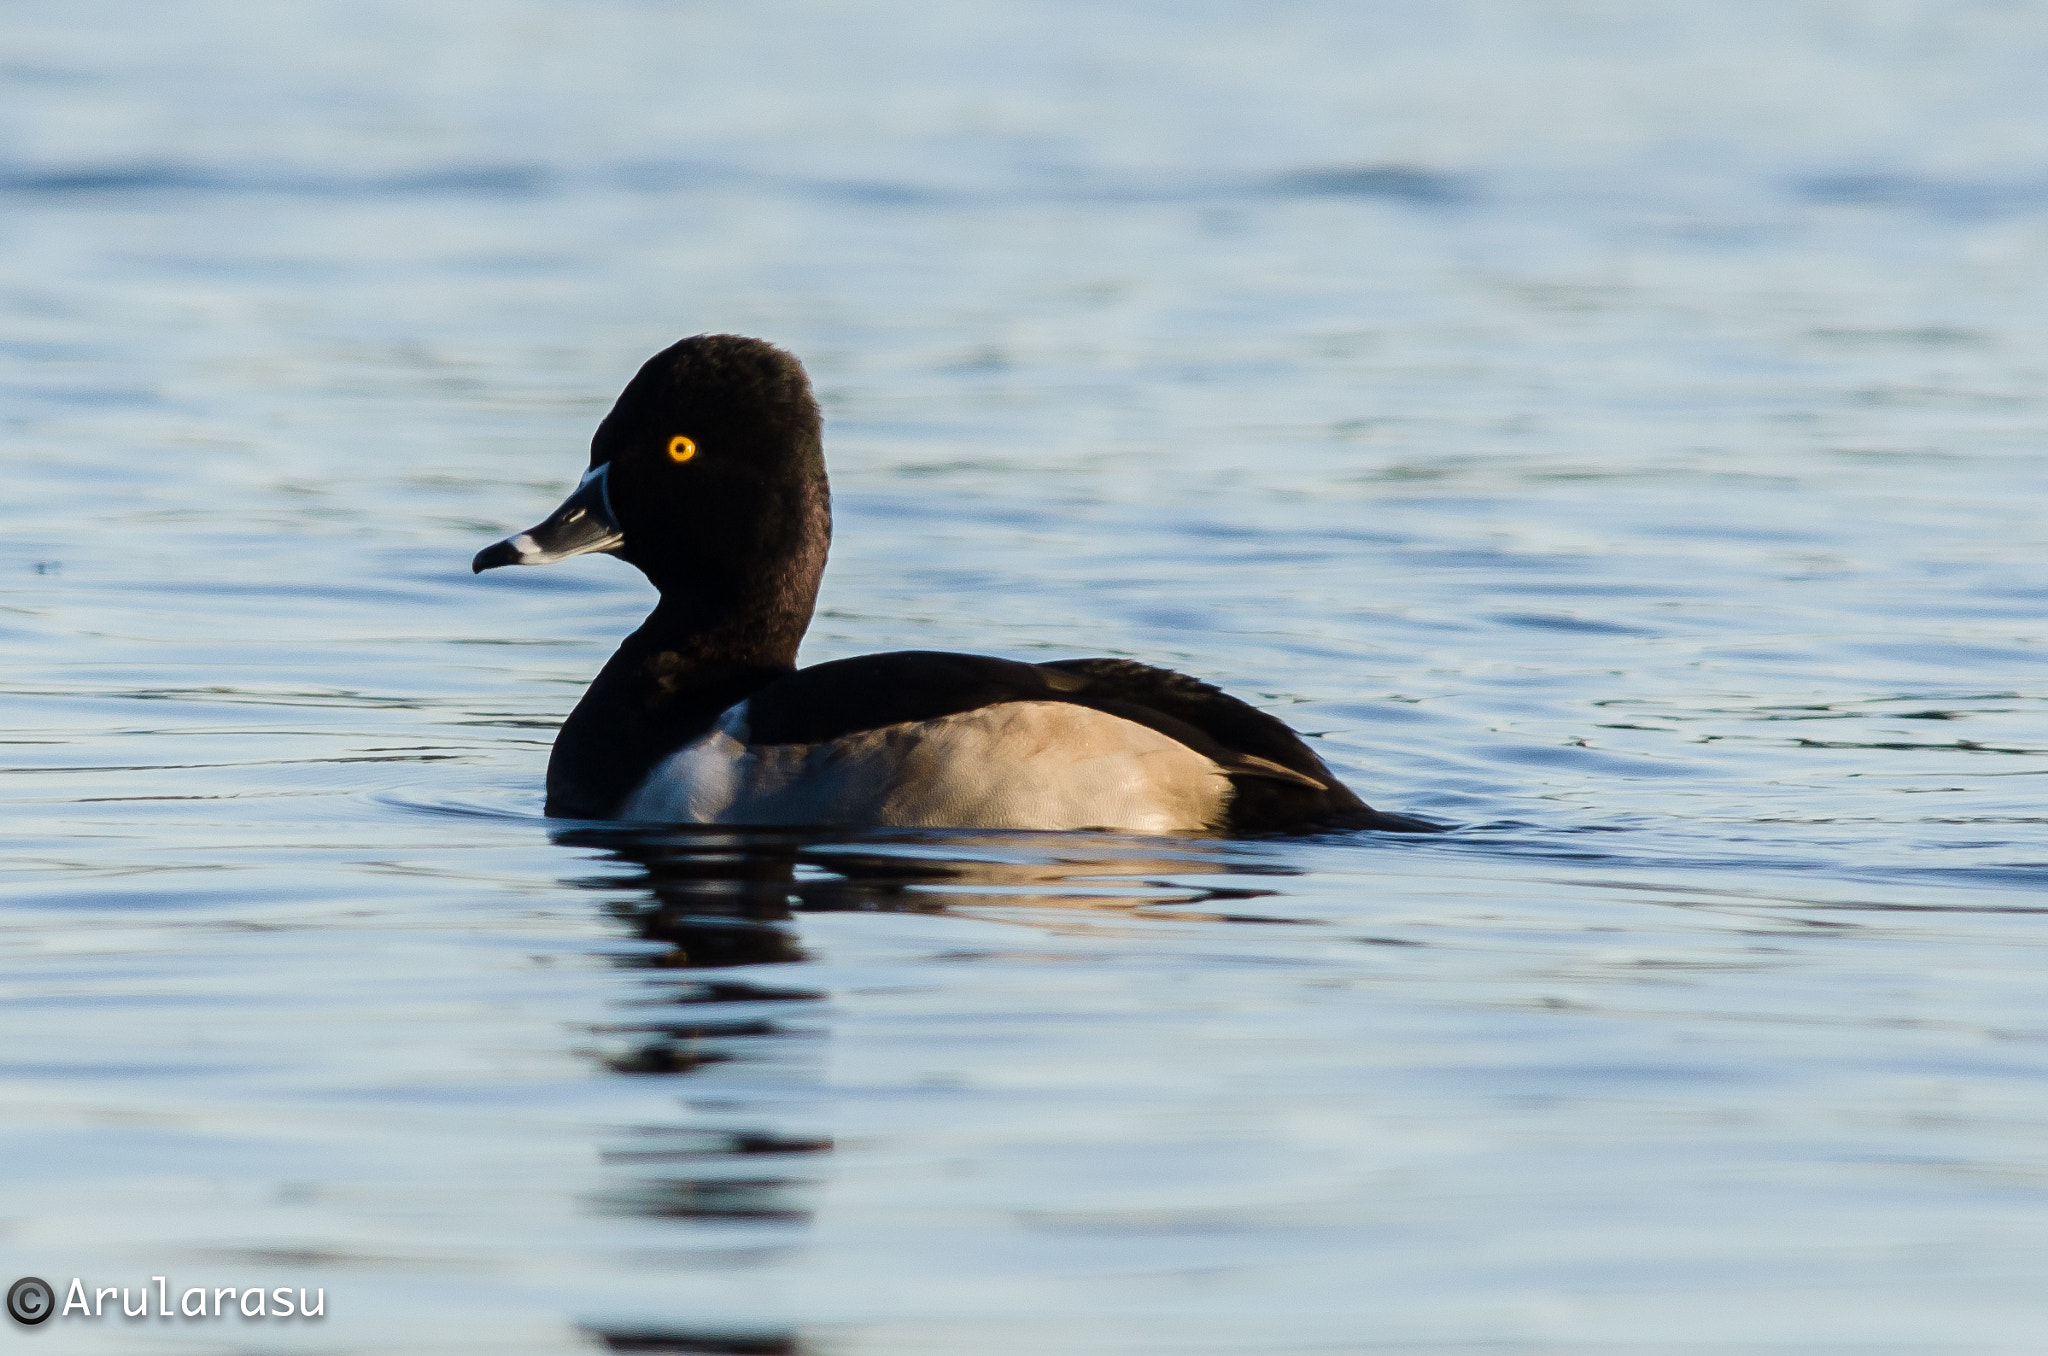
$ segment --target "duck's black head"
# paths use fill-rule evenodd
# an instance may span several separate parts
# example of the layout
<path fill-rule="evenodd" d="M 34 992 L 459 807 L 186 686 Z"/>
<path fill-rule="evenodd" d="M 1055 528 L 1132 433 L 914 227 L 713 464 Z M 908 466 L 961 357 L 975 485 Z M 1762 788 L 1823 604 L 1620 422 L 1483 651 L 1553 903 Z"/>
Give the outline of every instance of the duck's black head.
<path fill-rule="evenodd" d="M 702 335 L 682 341 L 651 358 L 628 384 L 593 436 L 589 470 L 574 494 L 542 524 L 484 549 L 473 560 L 475 572 L 511 564 L 544 564 L 593 551 L 613 554 L 637 566 L 655 585 L 676 622 L 700 629 L 718 624 L 780 636 L 794 625 L 790 651 L 808 624 L 829 543 L 830 513 L 818 407 L 798 359 L 765 341 L 733 335 Z"/>

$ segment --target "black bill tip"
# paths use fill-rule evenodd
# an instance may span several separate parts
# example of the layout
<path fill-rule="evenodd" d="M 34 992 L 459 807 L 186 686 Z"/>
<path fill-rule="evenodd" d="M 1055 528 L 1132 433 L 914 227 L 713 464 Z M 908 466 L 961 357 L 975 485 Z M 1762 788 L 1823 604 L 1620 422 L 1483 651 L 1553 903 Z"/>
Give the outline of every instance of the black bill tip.
<path fill-rule="evenodd" d="M 478 552 L 472 561 L 472 573 L 481 573 L 487 570 L 503 566 L 521 563 L 527 554 L 509 538 L 497 542 Z"/>

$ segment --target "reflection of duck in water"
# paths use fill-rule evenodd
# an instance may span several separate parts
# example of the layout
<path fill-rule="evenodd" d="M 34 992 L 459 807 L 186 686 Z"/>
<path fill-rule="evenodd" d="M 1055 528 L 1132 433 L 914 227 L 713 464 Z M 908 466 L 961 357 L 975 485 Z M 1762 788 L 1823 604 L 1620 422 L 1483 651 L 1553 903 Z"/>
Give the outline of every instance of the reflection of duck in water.
<path fill-rule="evenodd" d="M 637 968 L 704 971 L 807 960 L 791 921 L 797 912 L 999 913 L 1017 909 L 1110 912 L 1132 918 L 1179 922 L 1288 922 L 1270 913 L 1243 915 L 1227 911 L 1233 904 L 1274 894 L 1262 884 L 1190 881 L 1188 877 L 1256 876 L 1261 882 L 1291 870 L 1270 860 L 1233 857 L 1223 844 L 1073 833 L 1052 840 L 1036 834 L 987 831 L 836 832 L 821 829 L 582 824 L 565 826 L 551 835 L 561 845 L 599 850 L 609 862 L 630 864 L 631 872 L 574 878 L 573 884 L 608 895 L 604 910 L 644 939 L 668 949 L 620 957 L 617 963 Z M 741 981 L 705 985 L 709 1002 L 764 997 Z M 1032 928 L 1059 930 L 1041 915 Z M 769 991 L 767 997 L 821 997 Z"/>
<path fill-rule="evenodd" d="M 1079 659 L 1040 664 L 929 651 L 877 654 L 797 669 L 794 656 L 811 619 L 831 532 L 818 411 L 801 364 L 763 340 L 699 335 L 656 355 L 633 378 L 593 438 L 591 465 L 575 493 L 544 523 L 479 552 L 473 568 L 546 563 L 589 552 L 611 552 L 640 568 L 662 594 L 657 608 L 604 667 L 562 729 L 549 764 L 547 813 L 561 816 L 733 824 L 824 824 L 1239 833 L 1326 827 L 1428 832 L 1441 826 L 1368 808 L 1283 723 L 1191 677 L 1125 660 Z"/>

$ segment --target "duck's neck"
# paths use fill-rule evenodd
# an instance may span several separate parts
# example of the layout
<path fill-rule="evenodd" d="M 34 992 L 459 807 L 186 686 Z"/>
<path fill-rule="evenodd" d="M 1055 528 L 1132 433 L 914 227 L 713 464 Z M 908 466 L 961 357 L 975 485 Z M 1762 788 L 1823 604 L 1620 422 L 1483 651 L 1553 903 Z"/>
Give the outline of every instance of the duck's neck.
<path fill-rule="evenodd" d="M 546 812 L 556 817 L 605 818 L 614 816 L 625 799 L 663 758 L 709 729 L 721 713 L 771 681 L 794 670 L 797 651 L 810 617 L 815 584 L 810 589 L 718 603 L 697 594 L 666 595 L 640 628 L 628 636 L 594 680 L 556 738 L 548 770 Z"/>

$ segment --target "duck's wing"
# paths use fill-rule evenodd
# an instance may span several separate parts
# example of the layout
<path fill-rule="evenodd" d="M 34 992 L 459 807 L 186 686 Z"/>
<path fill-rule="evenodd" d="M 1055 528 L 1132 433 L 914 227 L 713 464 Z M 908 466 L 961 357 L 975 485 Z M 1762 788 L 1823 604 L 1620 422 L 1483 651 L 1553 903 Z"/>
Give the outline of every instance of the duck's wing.
<path fill-rule="evenodd" d="M 1088 707 L 1146 726 L 1199 752 L 1219 766 L 1236 785 L 1228 827 L 1243 833 L 1328 825 L 1433 832 L 1438 826 L 1372 811 L 1338 781 L 1283 723 L 1183 674 L 1121 660 L 1077 660 L 1038 664 L 948 652 L 907 651 L 868 655 L 815 665 L 769 683 L 749 697 L 746 720 L 748 743 L 813 745 L 888 726 L 934 720 L 1008 702 L 1061 702 Z"/>
<path fill-rule="evenodd" d="M 1229 815 L 1235 832 L 1263 832 L 1324 828 L 1358 828 L 1411 833 L 1439 832 L 1450 826 L 1372 809 L 1350 791 L 1287 724 L 1212 685 L 1175 671 L 1123 659 L 1091 658 L 1048 662 L 1032 666 L 1085 683 L 1070 697 L 1109 710 L 1125 705 L 1149 709 L 1200 732 L 1206 739 L 1238 756 L 1240 762 L 1252 760 L 1296 774 L 1296 780 L 1248 775 L 1224 762 L 1238 788 Z"/>
<path fill-rule="evenodd" d="M 888 726 L 934 720 L 1008 702 L 1056 702 L 1089 707 L 1153 729 L 1201 753 L 1232 775 L 1277 781 L 1323 792 L 1336 782 L 1303 748 L 1312 770 L 1304 770 L 1225 743 L 1179 715 L 1111 683 L 1100 682 L 1087 673 L 984 656 L 941 652 L 910 651 L 868 655 L 816 665 L 778 680 L 750 697 L 747 716 L 749 743 L 810 745 Z"/>
<path fill-rule="evenodd" d="M 1085 685 L 1075 692 L 1099 700 L 1113 700 L 1149 708 L 1177 718 L 1225 747 L 1281 765 L 1323 786 L 1336 784 L 1336 778 L 1287 724 L 1214 686 L 1179 672 L 1124 659 L 1090 658 L 1046 662 L 1031 666 L 1081 680 Z"/>

